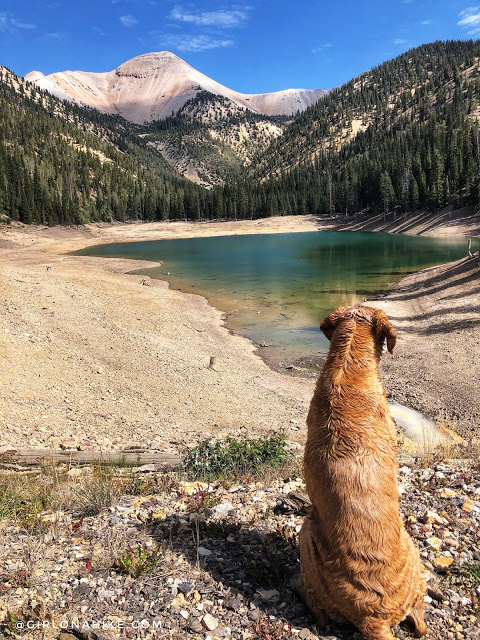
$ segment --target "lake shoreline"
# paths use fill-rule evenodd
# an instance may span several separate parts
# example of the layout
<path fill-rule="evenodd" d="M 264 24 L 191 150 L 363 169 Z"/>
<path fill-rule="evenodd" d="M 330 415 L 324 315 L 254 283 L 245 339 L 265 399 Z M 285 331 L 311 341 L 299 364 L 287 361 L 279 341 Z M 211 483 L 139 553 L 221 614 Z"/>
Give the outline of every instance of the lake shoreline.
<path fill-rule="evenodd" d="M 315 381 L 273 371 L 255 352 L 253 342 L 228 332 L 221 312 L 208 305 L 204 298 L 171 290 L 164 281 L 147 282 L 151 286 L 141 286 L 142 277 L 125 274 L 133 268 L 130 260 L 74 257 L 67 253 L 94 244 L 179 237 L 241 233 L 309 231 L 346 227 L 344 219 L 322 220 L 291 216 L 257 221 L 214 223 L 159 223 L 131 225 L 93 225 L 79 229 L 24 227 L 15 225 L 1 228 L 0 238 L 5 332 L 1 337 L 4 359 L 2 402 L 4 418 L 0 428 L 0 441 L 56 448 L 60 446 L 114 449 L 134 443 L 165 451 L 175 450 L 172 440 L 192 441 L 207 434 L 223 435 L 244 427 L 253 434 L 284 427 L 292 438 L 303 444 L 306 435 L 304 422 Z M 407 344 L 414 316 L 409 312 L 415 298 L 397 301 L 391 291 L 385 299 L 373 301 L 376 306 L 389 305 L 389 312 L 397 316 L 401 304 L 407 320 L 400 323 L 399 358 L 384 362 L 386 385 L 393 398 L 435 418 L 443 414 L 461 434 L 469 432 L 472 422 L 464 426 L 469 400 L 458 417 L 442 394 L 440 382 L 432 389 L 425 373 L 408 381 L 408 360 L 401 356 L 401 343 Z M 454 234 L 477 235 L 471 213 L 454 218 Z M 435 355 L 422 348 L 419 358 L 424 365 L 432 363 L 430 375 L 441 380 L 445 364 L 432 362 Z M 448 372 L 450 390 L 463 387 L 465 374 L 454 368 Z M 458 335 L 444 334 L 451 355 L 459 350 Z M 462 330 L 478 341 L 479 327 L 470 325 Z M 441 215 L 438 224 L 424 234 L 433 235 L 446 226 Z M 208 369 L 209 355 L 217 355 L 216 373 Z M 414 397 L 403 392 L 398 380 L 408 389 L 414 384 Z M 429 279 L 429 270 L 412 274 L 418 279 Z M 419 334 L 415 349 L 430 339 Z M 465 290 L 457 300 L 468 300 L 471 290 Z M 149 267 L 152 263 L 140 263 L 136 267 Z M 149 370 L 162 375 L 147 375 Z M 358 216 L 355 224 L 363 224 Z"/>

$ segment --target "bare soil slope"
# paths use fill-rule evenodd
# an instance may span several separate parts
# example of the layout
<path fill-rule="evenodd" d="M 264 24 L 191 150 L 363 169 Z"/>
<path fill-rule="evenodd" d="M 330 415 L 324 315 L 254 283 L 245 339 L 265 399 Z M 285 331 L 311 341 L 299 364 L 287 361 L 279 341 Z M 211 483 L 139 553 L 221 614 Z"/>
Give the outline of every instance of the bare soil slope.
<path fill-rule="evenodd" d="M 384 383 L 394 399 L 446 424 L 468 439 L 479 436 L 480 416 L 480 265 L 477 259 L 465 259 L 460 261 L 414 273 L 402 280 L 398 287 L 383 300 L 371 303 L 384 309 L 399 332 L 399 337 L 394 358 L 383 357 Z"/>

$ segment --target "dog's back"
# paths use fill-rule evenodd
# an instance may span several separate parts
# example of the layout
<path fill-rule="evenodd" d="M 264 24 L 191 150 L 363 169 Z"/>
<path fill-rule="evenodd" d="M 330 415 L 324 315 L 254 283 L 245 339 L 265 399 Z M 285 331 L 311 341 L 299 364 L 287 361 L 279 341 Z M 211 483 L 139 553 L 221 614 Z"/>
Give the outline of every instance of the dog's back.
<path fill-rule="evenodd" d="M 316 613 L 323 611 L 334 619 L 351 621 L 371 640 L 391 640 L 390 625 L 401 621 L 413 609 L 418 633 L 424 633 L 422 614 L 416 615 L 417 609 L 422 608 L 425 585 L 417 552 L 399 517 L 397 474 L 396 434 L 378 372 L 378 364 L 385 339 L 389 350 L 393 350 L 397 334 L 381 311 L 367 307 L 355 307 L 351 309 L 340 309 L 322 322 L 322 329 L 331 341 L 329 354 L 315 391 L 307 420 L 308 436 L 305 452 L 305 482 L 313 506 L 300 534 L 301 566 L 308 601 Z"/>

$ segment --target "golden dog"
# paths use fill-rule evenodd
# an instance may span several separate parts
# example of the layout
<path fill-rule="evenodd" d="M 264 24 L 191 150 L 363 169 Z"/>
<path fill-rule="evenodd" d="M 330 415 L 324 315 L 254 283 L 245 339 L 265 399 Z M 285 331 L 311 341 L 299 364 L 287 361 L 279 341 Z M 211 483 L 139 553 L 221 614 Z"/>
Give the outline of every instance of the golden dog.
<path fill-rule="evenodd" d="M 331 342 L 329 353 L 315 390 L 307 420 L 308 434 L 305 452 L 305 483 L 313 506 L 300 531 L 300 557 L 304 598 L 320 624 L 324 627 L 329 618 L 339 622 L 350 622 L 358 628 L 367 640 L 395 640 L 390 627 L 406 618 L 412 624 L 417 638 L 425 634 L 424 601 L 426 586 L 418 553 L 399 516 L 396 433 L 378 371 L 384 341 L 392 354 L 397 334 L 382 310 L 364 306 L 337 309 L 322 322 L 321 329 Z"/>

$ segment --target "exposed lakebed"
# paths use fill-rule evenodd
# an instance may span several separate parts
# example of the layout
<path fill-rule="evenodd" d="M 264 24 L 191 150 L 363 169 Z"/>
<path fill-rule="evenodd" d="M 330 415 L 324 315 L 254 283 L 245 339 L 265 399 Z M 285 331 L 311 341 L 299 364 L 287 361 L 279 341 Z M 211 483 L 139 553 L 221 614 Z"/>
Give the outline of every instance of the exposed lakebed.
<path fill-rule="evenodd" d="M 75 253 L 86 255 L 156 261 L 161 262 L 160 266 L 134 272 L 168 281 L 173 288 L 205 296 L 216 307 L 228 313 L 227 324 L 230 329 L 248 337 L 264 347 L 262 354 L 270 364 L 289 363 L 317 356 L 327 350 L 328 343 L 318 330 L 320 320 L 334 308 L 372 298 L 396 284 L 405 274 L 433 265 L 455 260 L 465 255 L 468 241 L 464 238 L 435 238 L 390 234 L 328 231 L 315 232 L 222 236 L 122 243 L 92 246 Z"/>

